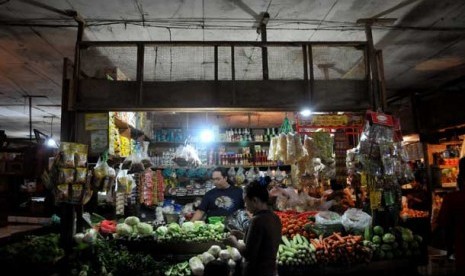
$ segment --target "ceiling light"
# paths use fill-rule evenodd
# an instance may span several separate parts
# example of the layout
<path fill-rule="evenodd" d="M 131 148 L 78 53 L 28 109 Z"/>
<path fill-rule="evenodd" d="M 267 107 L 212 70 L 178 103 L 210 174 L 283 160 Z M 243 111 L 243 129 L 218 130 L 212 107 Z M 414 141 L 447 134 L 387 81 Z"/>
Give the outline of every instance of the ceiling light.
<path fill-rule="evenodd" d="M 209 129 L 205 129 L 200 132 L 200 141 L 204 143 L 208 143 L 213 141 L 214 137 L 213 131 Z"/>
<path fill-rule="evenodd" d="M 301 109 L 300 113 L 303 117 L 307 117 L 311 115 L 312 113 L 313 112 L 309 109 L 307 108 L 302 110 Z"/>
<path fill-rule="evenodd" d="M 56 142 L 53 138 L 49 137 L 51 138 L 48 138 L 46 141 L 46 145 L 51 148 L 58 148 L 58 146 Z"/>

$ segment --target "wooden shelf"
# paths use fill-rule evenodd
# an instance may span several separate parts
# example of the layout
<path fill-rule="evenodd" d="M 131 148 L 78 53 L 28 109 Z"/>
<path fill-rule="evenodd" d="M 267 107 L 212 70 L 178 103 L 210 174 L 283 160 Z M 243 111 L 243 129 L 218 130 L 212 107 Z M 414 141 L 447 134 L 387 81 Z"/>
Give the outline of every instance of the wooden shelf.
<path fill-rule="evenodd" d="M 216 145 L 235 146 L 241 146 L 260 145 L 268 145 L 271 143 L 269 142 L 253 141 L 249 141 L 229 142 L 222 142 L 218 141 L 220 142 L 213 142 L 207 145 Z M 173 146 L 178 146 L 184 144 L 184 142 L 161 142 L 151 141 L 151 144 L 157 146 L 162 146 L 166 147 Z"/>
<path fill-rule="evenodd" d="M 167 166 L 165 167 L 161 166 L 155 167 L 151 167 L 152 170 L 167 169 L 187 169 L 201 169 L 199 168 L 209 169 L 218 167 L 229 168 L 233 167 L 236 168 L 241 167 L 245 169 L 248 169 L 252 167 L 259 168 L 260 170 L 264 169 L 265 170 L 269 167 L 270 169 L 279 168 L 286 171 L 291 169 L 291 165 L 287 164 L 283 165 L 253 165 L 255 166 L 249 165 L 248 166 L 242 165 L 219 165 L 205 166 L 201 166 L 194 168 L 189 167 L 171 166 Z"/>
<path fill-rule="evenodd" d="M 439 168 L 443 169 L 458 168 L 458 166 L 452 165 L 439 165 Z"/>
<path fill-rule="evenodd" d="M 434 193 L 439 192 L 448 192 L 455 191 L 457 187 L 444 187 L 440 188 L 436 188 L 432 191 L 436 192 Z"/>

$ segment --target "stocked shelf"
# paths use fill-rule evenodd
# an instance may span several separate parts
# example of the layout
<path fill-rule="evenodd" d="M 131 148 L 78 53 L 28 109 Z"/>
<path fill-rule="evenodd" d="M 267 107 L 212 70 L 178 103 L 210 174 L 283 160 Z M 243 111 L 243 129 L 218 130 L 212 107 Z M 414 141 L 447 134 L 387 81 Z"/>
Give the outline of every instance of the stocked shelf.
<path fill-rule="evenodd" d="M 216 141 L 218 142 L 213 142 L 205 146 L 223 145 L 228 146 L 240 146 L 261 145 L 269 145 L 270 142 L 252 141 L 246 141 L 232 142 L 228 142 Z M 155 146 L 166 147 L 172 147 L 182 145 L 185 143 L 183 142 L 161 142 L 151 141 L 151 145 Z"/>
<path fill-rule="evenodd" d="M 242 165 L 222 165 L 202 166 L 196 167 L 191 169 L 198 169 L 202 168 L 207 169 L 212 169 L 217 167 L 230 168 L 237 168 L 241 167 L 245 169 L 249 169 L 253 167 L 255 168 L 259 168 L 261 170 L 267 170 L 268 168 L 272 169 L 276 169 L 278 168 L 282 170 L 291 170 L 291 165 L 287 164 L 283 164 L 285 165 L 253 165 L 255 166 L 249 165 L 248 166 Z M 179 166 L 156 166 L 150 168 L 153 170 L 174 169 L 190 169 L 190 168 L 183 167 Z"/>

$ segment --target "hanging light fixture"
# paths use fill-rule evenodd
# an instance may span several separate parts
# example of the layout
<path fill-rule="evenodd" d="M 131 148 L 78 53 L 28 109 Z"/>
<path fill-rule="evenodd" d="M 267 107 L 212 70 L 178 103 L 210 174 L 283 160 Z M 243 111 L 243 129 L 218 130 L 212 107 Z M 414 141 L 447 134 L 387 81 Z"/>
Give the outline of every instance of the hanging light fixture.
<path fill-rule="evenodd" d="M 46 139 L 46 145 L 51 148 L 58 148 L 57 142 L 53 139 L 53 120 L 55 116 L 51 116 L 50 132 L 50 136 Z"/>

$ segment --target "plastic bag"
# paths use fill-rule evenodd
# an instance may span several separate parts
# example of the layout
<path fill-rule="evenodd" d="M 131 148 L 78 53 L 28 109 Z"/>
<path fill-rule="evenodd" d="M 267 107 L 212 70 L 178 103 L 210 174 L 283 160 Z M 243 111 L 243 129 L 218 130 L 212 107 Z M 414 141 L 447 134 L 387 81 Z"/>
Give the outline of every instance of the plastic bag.
<path fill-rule="evenodd" d="M 278 138 L 277 153 L 277 159 L 282 161 L 285 163 L 287 163 L 287 138 L 286 134 L 282 133 L 280 133 Z"/>
<path fill-rule="evenodd" d="M 368 214 L 359 209 L 353 208 L 348 208 L 344 213 L 341 218 L 341 222 L 344 228 L 347 232 L 358 234 L 363 233 L 363 232 L 367 226 L 370 226 L 372 221 L 372 217 Z"/>
<path fill-rule="evenodd" d="M 305 150 L 304 150 L 300 135 L 296 133 L 294 136 L 295 150 L 296 153 L 295 156 L 296 161 L 298 161 L 302 159 L 305 155 Z"/>
<path fill-rule="evenodd" d="M 173 160 L 177 165 L 181 166 L 185 166 L 189 165 L 194 166 L 194 167 L 202 164 L 195 148 L 194 148 L 190 145 L 184 145 L 186 146 L 182 146 L 178 147 L 175 153 L 175 157 Z"/>
<path fill-rule="evenodd" d="M 267 159 L 270 160 L 275 160 L 279 159 L 277 157 L 278 137 L 277 136 L 271 138 L 269 150 Z"/>
<path fill-rule="evenodd" d="M 318 224 L 324 225 L 339 224 L 341 223 L 341 216 L 337 213 L 329 211 L 320 211 L 315 217 L 315 223 Z"/>
<path fill-rule="evenodd" d="M 242 232 L 246 231 L 250 223 L 249 218 L 249 216 L 245 210 L 241 209 L 239 209 L 225 219 L 225 224 L 227 228 L 229 231 L 234 230 L 238 230 Z"/>
<path fill-rule="evenodd" d="M 293 133 L 289 133 L 286 135 L 287 153 L 286 158 L 287 162 L 285 162 L 291 164 L 294 163 L 296 160 L 296 149 L 294 135 Z"/>
<path fill-rule="evenodd" d="M 245 182 L 245 178 L 244 169 L 241 165 L 236 173 L 235 178 L 235 184 L 237 185 L 241 185 Z"/>

